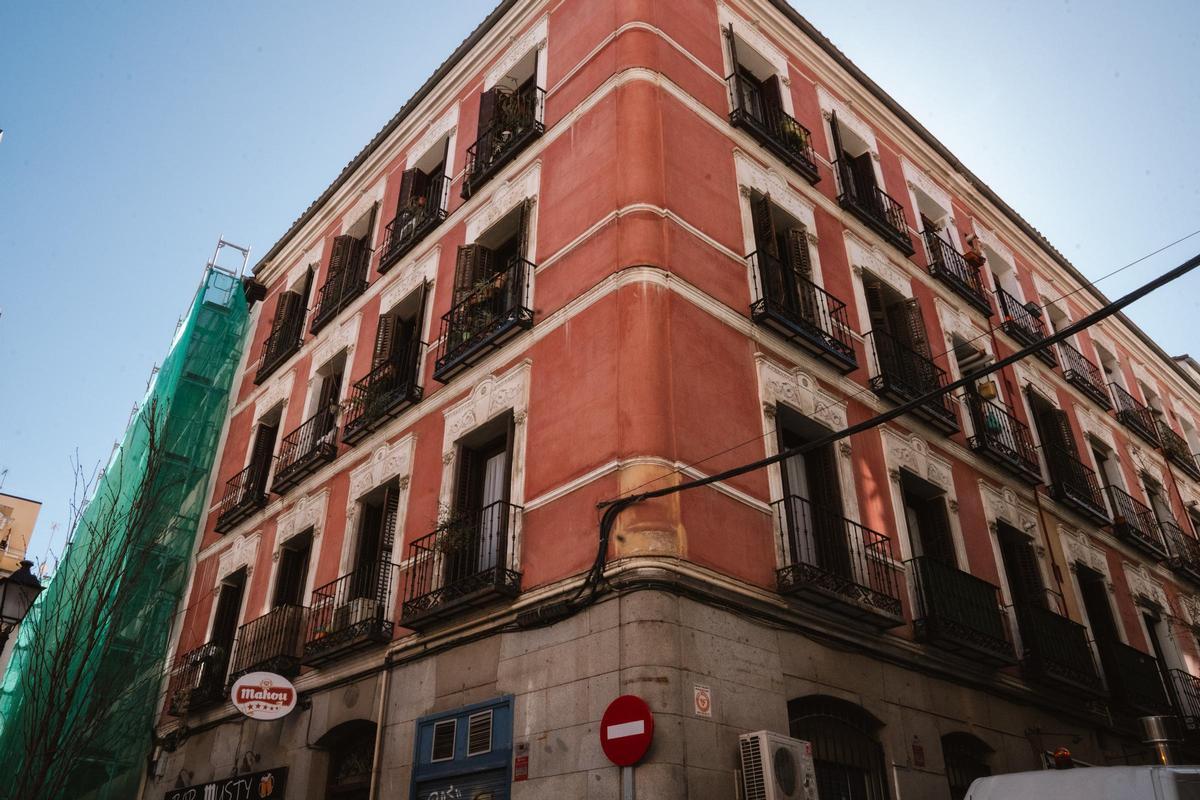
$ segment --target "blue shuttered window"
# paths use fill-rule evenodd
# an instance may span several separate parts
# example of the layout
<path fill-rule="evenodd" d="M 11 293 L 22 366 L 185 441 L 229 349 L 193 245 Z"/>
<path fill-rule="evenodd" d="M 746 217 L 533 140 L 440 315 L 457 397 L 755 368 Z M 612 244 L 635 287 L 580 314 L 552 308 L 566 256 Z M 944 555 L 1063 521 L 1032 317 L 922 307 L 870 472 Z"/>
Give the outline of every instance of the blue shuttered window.
<path fill-rule="evenodd" d="M 427 716 L 418 720 L 415 746 L 412 797 L 416 800 L 507 800 L 510 796 L 512 750 L 512 697 L 504 697 L 451 711 Z"/>

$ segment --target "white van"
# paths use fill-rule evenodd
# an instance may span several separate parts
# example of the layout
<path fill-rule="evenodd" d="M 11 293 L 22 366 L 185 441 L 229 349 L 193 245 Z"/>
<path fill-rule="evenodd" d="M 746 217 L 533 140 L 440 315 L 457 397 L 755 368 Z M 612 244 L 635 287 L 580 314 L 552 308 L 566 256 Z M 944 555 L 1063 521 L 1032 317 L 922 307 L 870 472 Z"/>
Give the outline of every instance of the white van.
<path fill-rule="evenodd" d="M 971 784 L 965 800 L 1099 800 L 1200 800 L 1200 766 L 1142 766 L 1138 767 L 1094 767 L 1004 774 L 978 779 Z"/>

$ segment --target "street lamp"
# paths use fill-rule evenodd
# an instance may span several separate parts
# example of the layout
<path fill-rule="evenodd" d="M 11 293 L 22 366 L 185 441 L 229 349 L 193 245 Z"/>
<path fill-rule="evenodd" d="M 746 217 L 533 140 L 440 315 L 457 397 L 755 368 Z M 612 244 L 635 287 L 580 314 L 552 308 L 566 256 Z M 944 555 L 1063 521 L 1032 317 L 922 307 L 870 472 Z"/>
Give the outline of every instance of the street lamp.
<path fill-rule="evenodd" d="M 2 654 L 10 634 L 24 619 L 36 598 L 43 588 L 38 578 L 34 576 L 31 570 L 33 562 L 24 559 L 17 570 L 8 576 L 0 579 L 0 654 Z"/>

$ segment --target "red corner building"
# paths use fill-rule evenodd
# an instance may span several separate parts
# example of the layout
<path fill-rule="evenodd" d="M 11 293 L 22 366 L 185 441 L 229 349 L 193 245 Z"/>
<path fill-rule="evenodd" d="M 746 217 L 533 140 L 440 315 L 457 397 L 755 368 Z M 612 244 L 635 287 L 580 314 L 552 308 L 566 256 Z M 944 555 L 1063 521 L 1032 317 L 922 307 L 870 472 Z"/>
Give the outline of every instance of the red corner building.
<path fill-rule="evenodd" d="M 246 774 L 290 799 L 618 797 L 621 776 L 600 751 L 600 716 L 616 696 L 639 695 L 656 715 L 654 742 L 635 772 L 642 798 L 728 800 L 740 792 L 739 735 L 762 730 L 811 742 L 821 798 L 960 798 L 975 776 L 1036 768 L 1059 746 L 1092 764 L 1145 763 L 1139 716 L 1177 715 L 1185 732 L 1200 724 L 1199 620 L 1200 373 L 1194 360 L 1171 357 L 1119 315 L 883 425 L 750 474 L 631 506 L 619 514 L 599 564 L 600 501 L 708 476 L 822 438 L 1031 345 L 1109 303 L 1059 252 L 783 0 L 504 0 L 259 261 L 248 289 L 257 300 L 186 601 L 179 617 L 145 798 Z M 258 670 L 294 681 L 301 702 L 280 721 L 247 721 L 228 701 L 231 681 Z"/>

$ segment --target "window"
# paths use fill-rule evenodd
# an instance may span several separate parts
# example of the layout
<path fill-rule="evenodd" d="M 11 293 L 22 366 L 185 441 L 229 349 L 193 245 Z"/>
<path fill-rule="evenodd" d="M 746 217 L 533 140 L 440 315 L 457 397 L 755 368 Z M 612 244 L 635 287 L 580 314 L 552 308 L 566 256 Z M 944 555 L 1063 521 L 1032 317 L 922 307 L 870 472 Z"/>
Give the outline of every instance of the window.
<path fill-rule="evenodd" d="M 838 474 L 835 445 L 829 444 L 821 448 L 788 458 L 781 463 L 785 528 L 787 532 L 787 563 L 808 565 L 834 575 L 852 578 L 851 559 L 846 536 L 841 489 Z M 829 433 L 823 426 L 781 406 L 776 415 L 780 452 L 797 447 Z"/>
<path fill-rule="evenodd" d="M 955 732 L 942 736 L 941 743 L 947 779 L 949 786 L 951 800 L 963 800 L 972 782 L 977 779 L 989 776 L 993 773 L 988 762 L 993 751 L 985 743 L 976 737 L 966 733 Z"/>
<path fill-rule="evenodd" d="M 389 590 L 390 569 L 398 516 L 400 489 L 395 480 L 371 492 L 360 501 L 360 521 L 358 534 L 354 543 L 353 561 L 355 578 L 352 582 L 351 595 L 357 598 L 374 598 L 384 601 Z"/>
<path fill-rule="evenodd" d="M 300 349 L 303 341 L 304 323 L 316 268 L 310 266 L 303 275 L 277 297 L 274 309 L 271 328 L 262 350 L 259 367 L 255 376 L 255 383 L 259 384 Z"/>
<path fill-rule="evenodd" d="M 818 794 L 822 800 L 886 800 L 889 795 L 887 784 L 883 749 L 878 740 L 878 733 L 883 724 L 857 705 L 828 696 L 814 695 L 790 701 L 788 705 L 790 735 L 812 744 Z"/>
<path fill-rule="evenodd" d="M 423 284 L 418 290 L 412 293 L 394 307 L 381 314 L 378 321 L 375 340 L 372 352 L 372 370 L 391 364 L 405 374 L 409 380 L 416 380 L 415 371 L 419 363 L 419 357 L 422 346 L 425 307 L 428 300 L 429 289 L 428 284 Z"/>
<path fill-rule="evenodd" d="M 870 326 L 869 336 L 876 342 L 877 356 L 883 362 L 885 356 L 889 365 L 899 369 L 903 363 L 901 356 L 905 353 L 915 354 L 926 360 L 931 359 L 931 351 L 921 308 L 917 298 L 906 298 L 888 284 L 868 273 L 864 272 L 862 279 Z M 885 354 L 881 358 L 880 351 Z"/>
<path fill-rule="evenodd" d="M 1110 350 L 1100 343 L 1092 339 L 1106 384 L 1115 384 L 1123 389 L 1126 385 L 1124 375 L 1117 359 Z"/>
<path fill-rule="evenodd" d="M 444 220 L 448 212 L 449 189 L 453 176 L 449 166 L 452 153 L 452 134 L 448 133 L 416 159 L 401 175 L 395 216 L 387 226 L 386 238 L 382 248 L 379 270 L 383 274 Z"/>
<path fill-rule="evenodd" d="M 355 720 L 338 726 L 323 737 L 321 743 L 329 752 L 328 769 L 324 796 L 325 800 L 368 800 L 370 793 L 376 734 L 376 724 L 363 720 Z"/>
<path fill-rule="evenodd" d="M 957 561 L 953 536 L 950 525 L 944 491 L 938 487 L 902 469 L 900 482 L 905 518 L 910 544 L 914 558 L 929 558 L 951 567 L 956 567 Z"/>
<path fill-rule="evenodd" d="M 514 426 L 512 414 L 507 414 L 471 434 L 459 442 L 452 520 L 442 550 L 445 585 L 469 584 L 482 575 L 492 575 L 497 569 L 504 570 L 512 549 L 510 541 L 512 510 L 509 502 L 513 446 Z"/>
<path fill-rule="evenodd" d="M 277 608 L 284 605 L 305 606 L 305 593 L 313 538 L 311 529 L 291 538 L 281 546 L 272 606 Z"/>
<path fill-rule="evenodd" d="M 326 280 L 318 290 L 310 331 L 315 334 L 367 288 L 375 225 L 379 206 L 377 202 L 344 232 L 333 240 Z"/>
<path fill-rule="evenodd" d="M 877 175 L 875 165 L 875 155 L 870 144 L 848 126 L 840 126 L 836 110 L 830 114 L 829 127 L 834 170 L 838 180 L 838 203 L 871 229 L 909 256 L 915 252 L 910 239 L 903 207 L 882 190 L 881 174 Z"/>
<path fill-rule="evenodd" d="M 1030 537 L 1001 520 L 997 525 L 997 537 L 1012 604 L 1019 608 L 1030 607 L 1047 608 L 1046 595 L 1038 560 Z"/>
<path fill-rule="evenodd" d="M 1081 597 L 1093 638 L 1103 652 L 1104 647 L 1121 641 L 1110 603 L 1106 576 L 1077 563 L 1076 570 Z"/>
<path fill-rule="evenodd" d="M 498 77 L 495 85 L 487 87 L 480 97 L 477 136 L 476 142 L 467 149 L 468 160 L 462 195 L 467 198 L 508 163 L 531 142 L 543 133 L 544 102 L 545 91 L 538 83 L 540 72 L 544 68 L 539 59 L 539 49 L 535 48 L 526 53 L 506 74 Z"/>
<path fill-rule="evenodd" d="M 213 615 L 209 642 L 221 648 L 225 657 L 229 655 L 236 637 L 242 610 L 243 597 L 246 581 L 246 569 L 239 569 L 221 582 Z"/>
<path fill-rule="evenodd" d="M 276 494 L 283 494 L 337 456 L 337 427 L 340 408 L 339 403 L 347 354 L 343 351 L 317 369 L 311 381 L 309 408 L 310 416 L 283 438 L 279 450 L 272 489 Z"/>
<path fill-rule="evenodd" d="M 1019 303 L 1024 296 L 1013 263 L 1007 258 L 988 245 L 980 242 L 982 253 L 994 277 L 997 288 L 1001 289 Z"/>
<path fill-rule="evenodd" d="M 419 719 L 417 723 L 411 797 L 453 797 L 507 800 L 510 790 L 509 778 L 512 755 L 512 716 L 511 699 L 506 697 Z"/>

